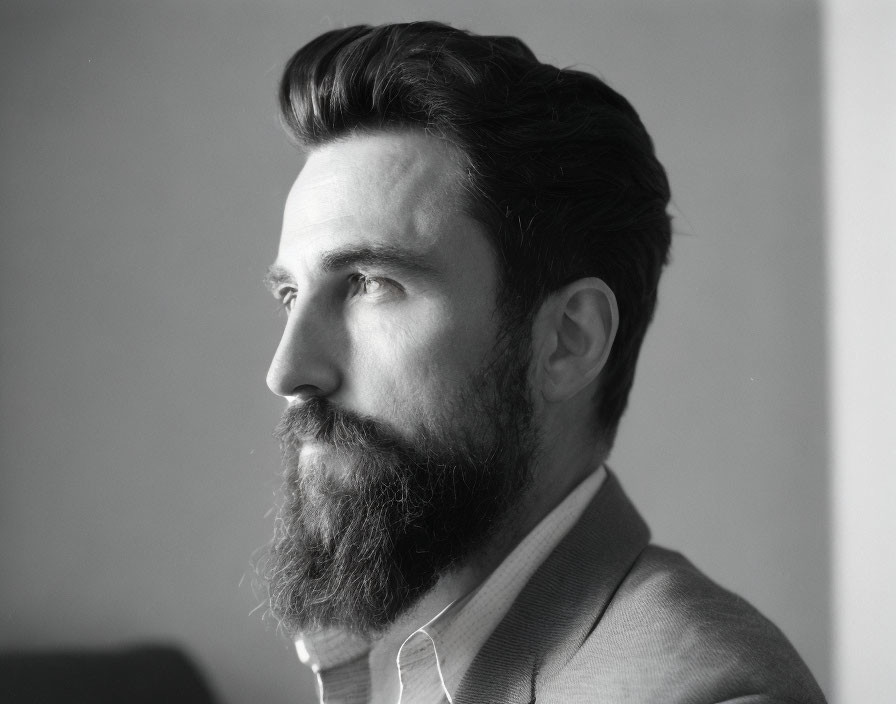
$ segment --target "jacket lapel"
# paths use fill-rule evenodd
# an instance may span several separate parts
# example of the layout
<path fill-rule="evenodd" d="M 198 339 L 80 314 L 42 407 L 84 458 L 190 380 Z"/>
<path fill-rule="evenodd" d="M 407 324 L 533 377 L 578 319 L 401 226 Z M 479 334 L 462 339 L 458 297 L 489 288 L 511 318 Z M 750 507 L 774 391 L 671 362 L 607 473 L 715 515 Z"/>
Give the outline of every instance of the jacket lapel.
<path fill-rule="evenodd" d="M 552 676 L 568 662 L 594 628 L 616 589 L 649 541 L 649 530 L 623 491 L 615 475 L 609 472 L 605 482 L 580 519 L 536 572 L 478 654 L 463 679 L 453 700 L 457 704 L 473 704 L 494 703 L 523 704 L 534 701 L 538 679 Z"/>

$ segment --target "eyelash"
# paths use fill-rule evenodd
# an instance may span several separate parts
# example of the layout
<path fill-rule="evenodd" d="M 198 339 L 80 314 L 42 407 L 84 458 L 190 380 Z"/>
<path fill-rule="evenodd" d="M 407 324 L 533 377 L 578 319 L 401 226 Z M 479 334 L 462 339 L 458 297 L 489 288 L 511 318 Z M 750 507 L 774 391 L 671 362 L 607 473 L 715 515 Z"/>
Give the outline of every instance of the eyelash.
<path fill-rule="evenodd" d="M 283 289 L 277 292 L 278 303 L 280 311 L 281 311 L 287 314 L 291 311 L 291 305 L 295 297 L 295 291 L 291 289 Z"/>
<path fill-rule="evenodd" d="M 393 281 L 384 277 L 370 276 L 359 273 L 349 276 L 349 281 L 353 287 L 363 287 L 371 283 L 375 283 L 381 286 L 391 287 L 397 289 L 401 289 L 400 285 Z M 286 288 L 278 292 L 279 305 L 281 309 L 287 313 L 291 312 L 291 306 L 295 298 L 296 291 L 290 288 Z M 359 293 L 372 293 L 363 290 Z"/>
<path fill-rule="evenodd" d="M 392 281 L 383 277 L 371 276 L 358 273 L 353 275 L 349 278 L 352 284 L 361 288 L 363 293 L 371 293 L 363 289 L 370 283 L 375 283 L 381 287 L 383 286 L 394 285 Z"/>

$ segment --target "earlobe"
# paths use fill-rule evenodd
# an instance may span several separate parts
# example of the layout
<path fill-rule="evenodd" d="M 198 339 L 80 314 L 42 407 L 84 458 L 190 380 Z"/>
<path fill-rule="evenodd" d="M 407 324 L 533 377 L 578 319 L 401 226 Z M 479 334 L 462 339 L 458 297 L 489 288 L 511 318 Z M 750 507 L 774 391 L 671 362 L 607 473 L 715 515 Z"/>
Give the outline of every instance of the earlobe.
<path fill-rule="evenodd" d="M 542 334 L 545 343 L 541 348 L 541 387 L 546 401 L 562 401 L 572 397 L 594 382 L 606 364 L 618 327 L 618 307 L 615 296 L 607 284 L 600 279 L 589 277 L 571 283 L 553 295 L 546 305 Z"/>

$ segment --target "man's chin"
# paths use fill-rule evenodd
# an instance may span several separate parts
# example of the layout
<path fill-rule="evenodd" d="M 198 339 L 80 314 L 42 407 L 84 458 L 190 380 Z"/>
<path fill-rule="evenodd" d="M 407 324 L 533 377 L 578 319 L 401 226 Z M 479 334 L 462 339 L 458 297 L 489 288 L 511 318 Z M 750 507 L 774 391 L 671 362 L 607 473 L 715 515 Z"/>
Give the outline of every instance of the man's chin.
<path fill-rule="evenodd" d="M 331 444 L 317 441 L 310 441 L 302 444 L 297 454 L 298 469 L 301 476 L 308 478 L 324 478 L 343 483 L 350 477 L 357 458 L 353 458 L 351 453 L 337 451 Z"/>
<path fill-rule="evenodd" d="M 296 454 L 296 459 L 300 470 L 304 472 L 311 469 L 320 470 L 325 466 L 333 463 L 333 448 L 323 443 L 313 441 L 303 443 Z"/>

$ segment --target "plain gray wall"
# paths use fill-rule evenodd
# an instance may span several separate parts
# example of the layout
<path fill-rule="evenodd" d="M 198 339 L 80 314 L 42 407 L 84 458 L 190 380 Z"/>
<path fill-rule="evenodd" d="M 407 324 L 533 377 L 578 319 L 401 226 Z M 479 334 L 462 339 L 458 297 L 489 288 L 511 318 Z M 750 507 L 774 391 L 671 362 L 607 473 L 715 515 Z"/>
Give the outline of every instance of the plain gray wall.
<path fill-rule="evenodd" d="M 297 663 L 291 646 L 262 624 L 248 581 L 250 554 L 267 540 L 279 458 L 270 432 L 282 408 L 262 382 L 281 324 L 259 281 L 275 250 L 282 204 L 300 162 L 276 123 L 274 93 L 282 64 L 297 47 L 325 29 L 352 23 L 434 18 L 482 32 L 520 35 L 543 60 L 597 72 L 632 100 L 654 137 L 673 186 L 677 230 L 657 317 L 646 344 L 633 396 L 611 463 L 651 524 L 657 541 L 678 548 L 722 584 L 743 594 L 782 626 L 828 691 L 830 686 L 828 457 L 825 448 L 825 354 L 818 11 L 811 2 L 590 2 L 455 2 L 341 1 L 257 2 L 20 1 L 0 5 L 0 158 L 0 374 L 0 566 L 0 647 L 102 646 L 155 638 L 180 642 L 197 658 L 226 702 L 312 702 L 314 680 Z"/>

